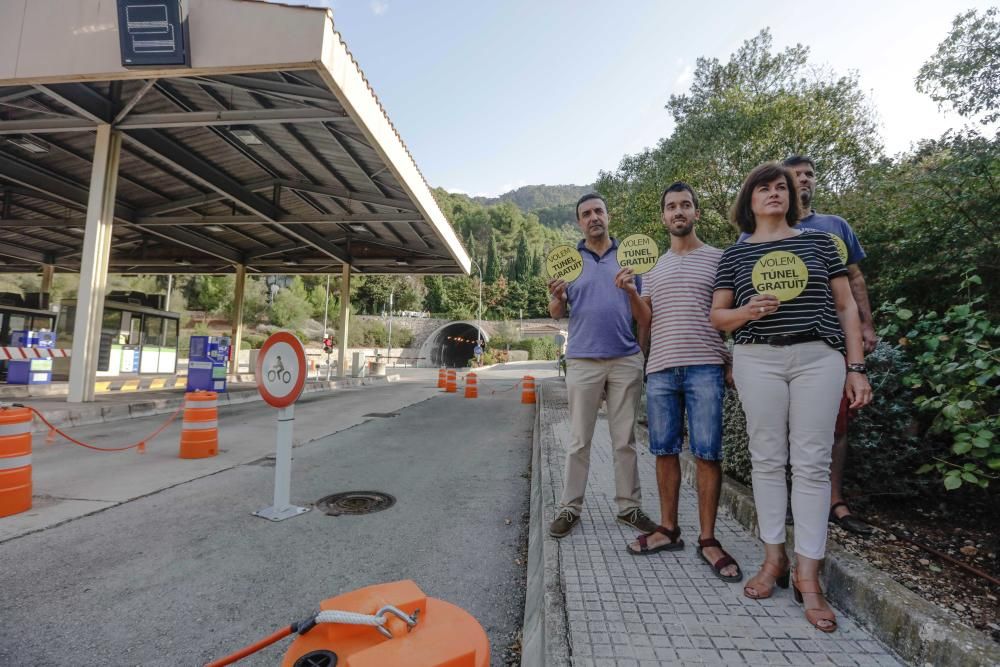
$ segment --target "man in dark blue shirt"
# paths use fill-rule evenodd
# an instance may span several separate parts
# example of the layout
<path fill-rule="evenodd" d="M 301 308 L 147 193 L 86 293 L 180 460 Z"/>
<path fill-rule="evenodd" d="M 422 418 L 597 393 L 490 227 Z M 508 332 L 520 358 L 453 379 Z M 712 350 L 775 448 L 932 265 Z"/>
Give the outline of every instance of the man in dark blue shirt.
<path fill-rule="evenodd" d="M 842 218 L 833 215 L 819 214 L 811 207 L 816 189 L 816 172 L 813 160 L 807 156 L 793 155 L 784 160 L 783 165 L 793 172 L 799 191 L 801 216 L 798 227 L 826 232 L 832 236 L 837 246 L 842 260 L 847 267 L 852 296 L 857 304 L 861 321 L 864 350 L 866 354 L 873 351 L 877 342 L 865 280 L 858 264 L 866 255 L 851 226 Z M 846 400 L 838 416 L 832 455 L 831 474 L 831 503 L 830 520 L 848 531 L 863 535 L 869 535 L 874 531 L 870 526 L 852 515 L 850 509 L 841 494 L 848 447 L 848 414 Z"/>
<path fill-rule="evenodd" d="M 591 193 L 580 198 L 576 208 L 578 224 L 584 237 L 577 246 L 584 264 L 580 276 L 570 284 L 558 278 L 549 281 L 549 313 L 555 320 L 569 315 L 569 332 L 566 356 L 566 380 L 571 426 L 571 441 L 567 455 L 562 497 L 557 515 L 550 527 L 550 535 L 559 538 L 567 536 L 579 521 L 589 470 L 591 441 L 603 395 L 606 401 L 615 477 L 618 520 L 648 535 L 658 527 L 642 510 L 634 434 L 636 411 L 642 387 L 643 357 L 632 330 L 633 313 L 642 309 L 637 280 L 630 269 L 621 269 L 617 259 L 618 241 L 609 236 L 607 204 L 599 194 Z M 648 312 L 647 319 L 639 325 L 649 327 Z"/>

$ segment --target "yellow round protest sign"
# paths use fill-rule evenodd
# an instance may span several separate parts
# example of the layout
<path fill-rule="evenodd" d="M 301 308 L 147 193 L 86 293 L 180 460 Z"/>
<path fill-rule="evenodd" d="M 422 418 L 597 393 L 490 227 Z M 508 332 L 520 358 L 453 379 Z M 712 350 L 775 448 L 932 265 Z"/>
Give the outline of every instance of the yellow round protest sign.
<path fill-rule="evenodd" d="M 758 293 L 775 295 L 782 302 L 788 301 L 798 296 L 805 288 L 809 275 L 807 267 L 801 258 L 791 252 L 783 251 L 773 251 L 762 256 L 755 264 L 752 273 L 753 286 Z"/>
<path fill-rule="evenodd" d="M 546 257 L 545 269 L 547 277 L 551 279 L 558 278 L 568 282 L 573 282 L 581 275 L 583 267 L 583 260 L 577 248 L 569 245 L 560 245 L 553 248 Z"/>
<path fill-rule="evenodd" d="M 835 243 L 839 257 L 845 266 L 848 264 L 848 250 L 845 241 L 839 236 L 830 232 L 829 235 Z"/>
<path fill-rule="evenodd" d="M 623 268 L 631 268 L 636 275 L 644 274 L 654 267 L 659 257 L 659 251 L 655 240 L 645 234 L 632 234 L 623 239 L 619 244 L 617 252 L 617 258 L 619 265 Z"/>

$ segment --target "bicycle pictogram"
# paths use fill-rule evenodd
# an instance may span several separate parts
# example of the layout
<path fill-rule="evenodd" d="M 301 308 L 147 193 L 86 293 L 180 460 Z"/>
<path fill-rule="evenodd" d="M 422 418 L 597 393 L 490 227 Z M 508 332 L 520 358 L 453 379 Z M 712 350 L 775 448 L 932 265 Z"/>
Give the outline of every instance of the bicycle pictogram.
<path fill-rule="evenodd" d="M 291 373 L 285 369 L 281 360 L 281 356 L 277 355 L 276 360 L 271 369 L 267 373 L 268 381 L 273 382 L 279 379 L 284 383 L 287 384 L 291 382 Z"/>

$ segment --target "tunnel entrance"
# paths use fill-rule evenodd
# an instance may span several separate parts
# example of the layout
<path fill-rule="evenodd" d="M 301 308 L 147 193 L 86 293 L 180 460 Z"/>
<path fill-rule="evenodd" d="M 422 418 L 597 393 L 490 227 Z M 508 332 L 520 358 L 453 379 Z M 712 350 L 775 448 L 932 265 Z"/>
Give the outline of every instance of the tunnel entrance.
<path fill-rule="evenodd" d="M 476 345 L 477 329 L 475 323 L 461 322 L 454 322 L 443 326 L 434 332 L 423 345 L 426 354 L 420 355 L 430 359 L 432 366 L 463 367 L 468 366 L 468 361 L 474 357 L 474 350 Z M 482 334 L 484 342 L 488 342 L 489 337 L 484 330 Z"/>

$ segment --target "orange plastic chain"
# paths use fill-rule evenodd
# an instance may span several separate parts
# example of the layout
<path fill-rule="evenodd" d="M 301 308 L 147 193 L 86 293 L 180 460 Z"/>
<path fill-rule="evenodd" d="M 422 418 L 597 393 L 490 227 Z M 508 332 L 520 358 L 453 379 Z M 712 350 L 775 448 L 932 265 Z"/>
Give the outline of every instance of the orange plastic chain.
<path fill-rule="evenodd" d="M 183 404 L 160 426 L 148 436 L 133 444 L 121 447 L 100 447 L 83 442 L 72 437 L 52 424 L 36 409 L 29 406 L 25 406 L 44 424 L 50 428 L 46 439 L 47 444 L 55 441 L 54 434 L 58 434 L 72 443 L 95 451 L 110 452 L 126 451 L 135 448 L 138 453 L 144 453 L 146 444 L 164 431 L 184 408 Z"/>

